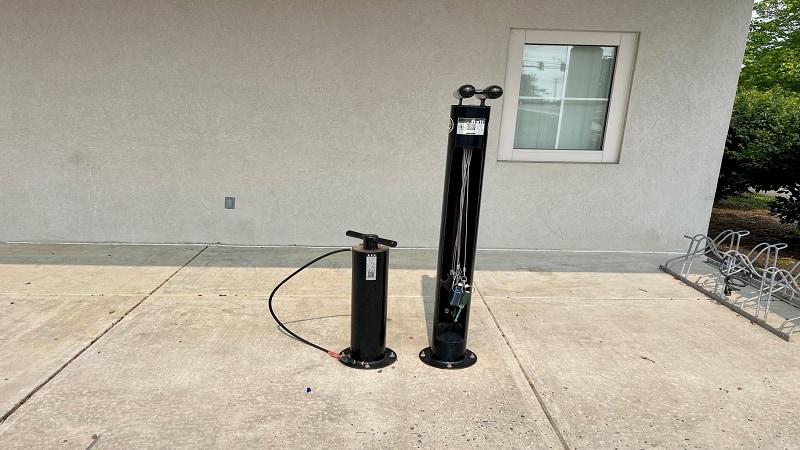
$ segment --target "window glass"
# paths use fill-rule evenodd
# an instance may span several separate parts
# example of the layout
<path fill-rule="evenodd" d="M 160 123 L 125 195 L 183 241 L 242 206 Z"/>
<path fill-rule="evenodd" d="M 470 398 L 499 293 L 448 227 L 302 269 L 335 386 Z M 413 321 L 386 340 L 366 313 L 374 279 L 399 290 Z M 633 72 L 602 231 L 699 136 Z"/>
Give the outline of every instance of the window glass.
<path fill-rule="evenodd" d="M 617 47 L 612 46 L 556 45 L 526 44 L 524 49 L 514 141 L 514 148 L 529 149 L 566 149 L 601 150 L 602 148 Z"/>

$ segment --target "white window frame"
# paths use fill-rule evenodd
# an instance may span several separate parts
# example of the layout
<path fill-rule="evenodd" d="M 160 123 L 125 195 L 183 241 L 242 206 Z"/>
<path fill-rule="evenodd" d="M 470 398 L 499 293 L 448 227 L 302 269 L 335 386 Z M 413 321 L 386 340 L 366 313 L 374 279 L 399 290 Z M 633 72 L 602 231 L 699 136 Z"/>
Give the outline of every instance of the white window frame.
<path fill-rule="evenodd" d="M 630 89 L 634 67 L 638 33 L 631 32 L 558 31 L 511 29 L 502 116 L 499 135 L 498 161 L 554 162 L 607 163 L 618 163 L 624 130 Z M 525 44 L 616 46 L 617 50 L 602 150 L 563 150 L 514 148 L 514 142 Z"/>

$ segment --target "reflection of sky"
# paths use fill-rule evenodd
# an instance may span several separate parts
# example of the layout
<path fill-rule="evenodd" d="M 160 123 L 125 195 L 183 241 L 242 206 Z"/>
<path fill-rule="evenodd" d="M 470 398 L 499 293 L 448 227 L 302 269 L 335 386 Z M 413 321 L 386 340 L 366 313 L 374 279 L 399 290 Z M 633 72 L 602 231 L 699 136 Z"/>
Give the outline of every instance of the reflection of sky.
<path fill-rule="evenodd" d="M 547 98 L 560 97 L 563 89 L 563 85 L 566 72 L 561 70 L 561 65 L 568 62 L 569 49 L 573 46 L 567 45 L 548 45 L 526 44 L 524 48 L 523 67 L 522 72 L 536 78 L 536 87 L 542 90 L 537 96 Z M 614 57 L 615 47 L 600 47 L 603 51 L 603 56 Z M 538 69 L 540 61 L 542 65 L 542 70 Z"/>

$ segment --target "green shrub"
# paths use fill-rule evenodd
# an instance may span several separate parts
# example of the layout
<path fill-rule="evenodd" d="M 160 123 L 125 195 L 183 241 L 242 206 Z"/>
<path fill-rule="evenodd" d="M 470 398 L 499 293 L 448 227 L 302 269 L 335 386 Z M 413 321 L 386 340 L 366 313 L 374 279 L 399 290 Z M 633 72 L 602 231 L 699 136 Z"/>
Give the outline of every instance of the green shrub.
<path fill-rule="evenodd" d="M 748 188 L 766 191 L 772 190 L 790 194 L 790 198 L 779 198 L 770 205 L 771 211 L 779 216 L 784 223 L 800 222 L 800 96 L 777 88 L 769 91 L 741 90 L 737 93 L 722 162 L 717 190 L 717 199 L 746 192 Z"/>

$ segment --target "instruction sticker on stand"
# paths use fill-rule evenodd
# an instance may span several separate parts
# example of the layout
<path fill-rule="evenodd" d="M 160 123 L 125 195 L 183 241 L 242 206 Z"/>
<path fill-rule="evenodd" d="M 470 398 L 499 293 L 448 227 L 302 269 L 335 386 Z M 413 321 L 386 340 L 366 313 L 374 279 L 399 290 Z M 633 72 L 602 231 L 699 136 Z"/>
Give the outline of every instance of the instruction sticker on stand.
<path fill-rule="evenodd" d="M 368 254 L 366 257 L 366 281 L 372 281 L 376 280 L 377 270 L 377 255 L 373 254 Z"/>
<path fill-rule="evenodd" d="M 457 134 L 462 135 L 484 135 L 485 127 L 485 118 L 458 118 L 457 129 L 456 127 Z"/>

